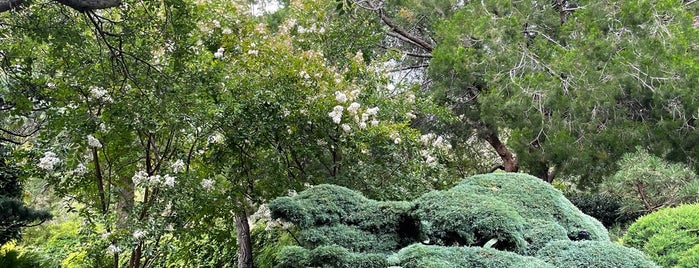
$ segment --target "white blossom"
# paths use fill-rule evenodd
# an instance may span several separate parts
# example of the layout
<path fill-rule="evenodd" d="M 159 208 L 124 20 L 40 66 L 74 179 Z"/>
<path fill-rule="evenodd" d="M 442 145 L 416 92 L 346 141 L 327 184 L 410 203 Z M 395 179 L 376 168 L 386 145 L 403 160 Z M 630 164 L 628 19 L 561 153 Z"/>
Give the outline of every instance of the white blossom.
<path fill-rule="evenodd" d="M 135 185 L 138 185 L 148 180 L 149 177 L 146 171 L 138 171 L 133 175 L 132 180 Z"/>
<path fill-rule="evenodd" d="M 303 70 L 299 72 L 299 76 L 302 77 L 302 78 L 308 80 L 306 79 L 310 79 L 310 75 L 304 70 Z"/>
<path fill-rule="evenodd" d="M 171 215 L 172 209 L 172 202 L 168 202 L 168 203 L 163 210 L 161 214 L 161 216 L 166 217 Z"/>
<path fill-rule="evenodd" d="M 370 108 L 366 110 L 366 112 L 368 115 L 372 115 L 375 116 L 379 110 L 379 108 L 377 107 L 372 107 L 374 108 Z"/>
<path fill-rule="evenodd" d="M 213 20 L 212 22 L 215 28 L 220 28 L 221 26 L 219 21 L 217 20 Z"/>
<path fill-rule="evenodd" d="M 73 174 L 79 176 L 83 176 L 87 171 L 87 167 L 85 166 L 81 163 L 79 163 L 76 168 L 72 171 Z"/>
<path fill-rule="evenodd" d="M 355 115 L 360 107 L 361 106 L 360 104 L 356 102 L 352 102 L 348 107 L 347 109 L 349 113 Z"/>
<path fill-rule="evenodd" d="M 54 166 L 60 162 L 60 159 L 57 158 L 55 153 L 51 152 L 52 151 L 48 151 L 44 153 L 44 157 L 43 157 L 39 159 L 40 161 L 38 165 L 39 168 L 50 171 L 54 169 Z"/>
<path fill-rule="evenodd" d="M 367 128 L 367 124 L 364 122 L 362 122 L 358 124 L 359 128 L 363 130 Z"/>
<path fill-rule="evenodd" d="M 408 112 L 407 114 L 406 112 L 406 116 L 409 120 L 411 119 L 415 119 L 416 117 L 416 115 L 410 112 Z"/>
<path fill-rule="evenodd" d="M 214 57 L 219 59 L 223 57 L 225 50 L 223 47 L 221 47 L 214 53 Z"/>
<path fill-rule="evenodd" d="M 402 140 L 401 141 L 400 137 L 396 137 L 394 140 L 395 145 L 396 144 L 400 144 Z"/>
<path fill-rule="evenodd" d="M 107 248 L 106 253 L 111 255 L 120 253 L 122 250 L 118 247 L 112 244 Z"/>
<path fill-rule="evenodd" d="M 92 98 L 97 100 L 101 100 L 105 102 L 111 102 L 114 100 L 109 96 L 108 95 L 108 91 L 105 89 L 101 87 L 96 87 L 92 86 L 94 87 L 90 87 L 90 94 Z"/>
<path fill-rule="evenodd" d="M 173 232 L 174 231 L 174 227 L 172 223 L 170 223 L 165 229 L 165 231 L 169 232 Z"/>
<path fill-rule="evenodd" d="M 203 189 L 208 191 L 213 189 L 214 181 L 209 179 L 205 179 L 201 181 L 201 185 Z"/>
<path fill-rule="evenodd" d="M 102 145 L 100 141 L 93 136 L 91 135 L 87 135 L 88 143 L 89 146 L 95 148 L 102 148 Z"/>
<path fill-rule="evenodd" d="M 142 230 L 136 230 L 133 234 L 133 238 L 137 240 L 139 240 L 144 237 L 146 236 L 147 232 Z"/>
<path fill-rule="evenodd" d="M 164 177 L 164 185 L 171 188 L 174 187 L 175 183 L 175 179 L 177 179 L 173 176 L 168 175 L 170 174 L 166 174 Z"/>
<path fill-rule="evenodd" d="M 232 32 L 233 31 L 229 28 L 225 28 L 222 30 L 222 34 L 231 34 Z"/>
<path fill-rule="evenodd" d="M 47 83 L 47 87 L 51 89 L 55 89 L 56 87 L 57 86 L 53 83 L 49 82 Z"/>
<path fill-rule="evenodd" d="M 342 124 L 341 126 L 344 131 L 348 133 L 351 131 L 351 127 L 347 124 Z"/>
<path fill-rule="evenodd" d="M 182 159 L 178 159 L 171 165 L 172 171 L 175 173 L 179 173 L 185 170 L 185 164 Z"/>
<path fill-rule="evenodd" d="M 380 121 L 375 119 L 371 121 L 371 125 L 374 126 L 378 126 L 379 122 Z"/>
<path fill-rule="evenodd" d="M 332 118 L 334 123 L 339 124 L 340 124 L 342 116 L 342 113 L 345 107 L 338 105 L 334 107 L 332 112 L 328 113 L 328 115 Z"/>
<path fill-rule="evenodd" d="M 105 240 L 109 239 L 110 235 L 111 237 L 111 232 L 106 232 L 101 234 L 101 238 Z"/>
<path fill-rule="evenodd" d="M 335 92 L 335 97 L 338 102 L 343 103 L 347 101 L 347 97 L 345 93 L 338 91 Z"/>
<path fill-rule="evenodd" d="M 162 183 L 162 177 L 159 175 L 148 176 L 148 182 L 152 185 L 156 185 L 156 186 Z"/>
<path fill-rule="evenodd" d="M 257 56 L 259 52 L 258 50 L 250 50 L 249 49 L 248 54 L 251 55 Z"/>

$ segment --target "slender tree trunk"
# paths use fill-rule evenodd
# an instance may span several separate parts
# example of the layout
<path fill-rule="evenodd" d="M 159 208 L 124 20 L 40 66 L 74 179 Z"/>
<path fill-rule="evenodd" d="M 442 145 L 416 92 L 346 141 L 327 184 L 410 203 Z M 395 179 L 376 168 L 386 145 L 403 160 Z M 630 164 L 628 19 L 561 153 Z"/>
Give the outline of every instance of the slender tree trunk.
<path fill-rule="evenodd" d="M 503 162 L 504 171 L 511 172 L 518 172 L 518 164 L 513 154 L 509 150 L 506 146 L 499 138 L 495 131 L 488 131 L 483 137 L 496 151 L 498 155 L 499 155 Z"/>
<path fill-rule="evenodd" d="M 235 220 L 237 233 L 238 251 L 238 268 L 252 268 L 253 266 L 252 246 L 251 245 L 250 229 L 247 217 L 247 214 L 245 210 L 242 210 L 238 215 L 234 216 Z"/>

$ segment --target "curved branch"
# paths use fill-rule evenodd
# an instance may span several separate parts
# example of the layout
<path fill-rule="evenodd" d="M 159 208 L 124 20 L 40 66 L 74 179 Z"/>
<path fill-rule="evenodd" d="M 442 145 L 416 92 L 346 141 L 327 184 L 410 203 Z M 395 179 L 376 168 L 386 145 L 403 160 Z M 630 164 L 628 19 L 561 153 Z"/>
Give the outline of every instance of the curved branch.
<path fill-rule="evenodd" d="M 117 7 L 121 4 L 121 0 L 57 0 L 57 2 L 70 7 L 80 12 L 84 12 L 92 10 L 110 8 Z"/>

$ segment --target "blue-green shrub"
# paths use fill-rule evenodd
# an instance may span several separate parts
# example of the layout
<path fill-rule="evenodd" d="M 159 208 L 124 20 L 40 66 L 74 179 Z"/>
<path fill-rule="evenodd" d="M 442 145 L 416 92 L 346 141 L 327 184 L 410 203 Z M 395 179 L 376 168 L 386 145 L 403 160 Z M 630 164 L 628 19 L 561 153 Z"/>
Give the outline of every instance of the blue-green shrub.
<path fill-rule="evenodd" d="M 398 262 L 393 264 L 405 268 L 420 268 L 429 267 L 452 268 L 475 267 L 492 267 L 505 268 L 510 267 L 514 268 L 525 267 L 556 267 L 534 257 L 520 255 L 510 252 L 497 250 L 492 248 L 472 247 L 453 247 L 415 244 L 407 247 L 401 250 L 393 257 Z"/>
<path fill-rule="evenodd" d="M 525 174 L 506 173 L 472 176 L 449 190 L 429 192 L 412 201 L 384 202 L 367 199 L 357 192 L 335 185 L 322 185 L 311 188 L 295 196 L 275 199 L 268 205 L 272 217 L 297 224 L 299 246 L 286 246 L 279 254 L 279 267 L 386 267 L 392 265 L 404 267 L 555 267 L 546 263 L 559 261 L 562 248 L 551 246 L 554 241 L 569 243 L 573 240 L 588 239 L 596 242 L 577 244 L 583 246 L 569 252 L 576 260 L 585 257 L 574 250 L 594 256 L 596 262 L 614 262 L 639 252 L 612 245 L 607 232 L 600 222 L 581 212 L 566 199 L 560 191 L 537 178 Z M 535 258 L 539 252 L 543 259 Z M 621 265 L 617 267 L 637 267 Z"/>
<path fill-rule="evenodd" d="M 635 249 L 621 246 L 613 243 L 598 241 L 580 241 L 558 240 L 548 244 L 538 252 L 536 256 L 540 259 L 552 264 L 556 267 L 580 267 L 613 268 L 630 267 L 639 268 L 654 268 L 658 266 L 641 252 Z"/>

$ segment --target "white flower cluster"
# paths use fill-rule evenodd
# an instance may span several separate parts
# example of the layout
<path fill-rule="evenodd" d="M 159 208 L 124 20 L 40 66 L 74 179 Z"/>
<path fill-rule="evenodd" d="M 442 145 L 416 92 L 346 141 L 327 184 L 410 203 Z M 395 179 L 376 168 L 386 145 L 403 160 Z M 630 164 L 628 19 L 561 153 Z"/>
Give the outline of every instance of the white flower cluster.
<path fill-rule="evenodd" d="M 354 122 L 358 125 L 359 129 L 366 129 L 367 125 L 367 121 L 371 118 L 370 122 L 372 126 L 376 126 L 380 123 L 376 117 L 380 108 L 376 107 L 366 109 L 360 116 L 359 111 L 361 107 L 361 104 L 356 102 L 351 102 L 346 109 L 349 114 L 354 117 Z M 360 94 L 360 90 L 352 90 L 349 95 L 339 91 L 335 91 L 335 99 L 340 103 L 345 103 L 354 99 Z M 342 120 L 342 115 L 346 107 L 338 105 L 333 108 L 333 111 L 327 114 L 332 119 L 335 124 L 341 124 Z M 351 126 L 345 123 L 341 125 L 342 129 L 346 132 L 351 132 Z"/>
<path fill-rule="evenodd" d="M 141 186 L 139 185 L 159 186 L 174 187 L 175 183 L 175 177 L 168 174 L 164 176 L 158 175 L 150 175 L 150 177 L 146 171 L 138 171 L 132 176 L 132 180 L 135 186 Z"/>
<path fill-rule="evenodd" d="M 421 153 L 426 163 L 430 166 L 432 166 L 436 165 L 437 161 L 437 159 L 431 155 L 429 151 L 427 150 L 421 150 Z"/>
<path fill-rule="evenodd" d="M 140 240 L 146 236 L 147 234 L 147 232 L 142 230 L 136 230 L 133 234 L 133 238 L 136 240 Z"/>
<path fill-rule="evenodd" d="M 107 248 L 106 252 L 107 254 L 112 255 L 120 253 L 122 251 L 119 247 L 112 244 Z"/>
<path fill-rule="evenodd" d="M 332 112 L 328 113 L 328 114 L 332 119 L 335 124 L 340 124 L 342 116 L 342 113 L 345 107 L 338 105 L 334 107 Z"/>
<path fill-rule="evenodd" d="M 265 230 L 269 231 L 274 228 L 278 228 L 287 229 L 292 227 L 293 223 L 283 221 L 280 219 L 271 219 L 271 212 L 269 208 L 265 205 L 261 205 L 258 209 L 254 214 L 250 216 L 250 223 L 266 222 L 266 226 Z"/>
<path fill-rule="evenodd" d="M 391 140 L 392 138 L 394 142 L 394 144 L 400 144 L 402 140 L 401 139 L 398 133 L 396 132 L 395 132 L 390 135 Z"/>
<path fill-rule="evenodd" d="M 200 182 L 202 183 L 200 183 L 203 189 L 208 191 L 212 190 L 214 185 L 214 181 L 210 179 L 205 179 Z"/>
<path fill-rule="evenodd" d="M 79 163 L 75 169 L 72 172 L 73 175 L 82 176 L 87 172 L 87 167 L 85 166 L 81 163 Z"/>
<path fill-rule="evenodd" d="M 309 28 L 304 28 L 303 26 L 299 25 L 297 29 L 297 32 L 301 34 L 310 33 L 316 33 L 323 34 L 325 31 L 324 27 L 318 27 L 316 26 L 318 25 L 314 24 Z"/>
<path fill-rule="evenodd" d="M 102 148 L 102 145 L 100 141 L 93 136 L 91 135 L 87 135 L 88 145 L 93 148 Z"/>
<path fill-rule="evenodd" d="M 224 55 L 225 49 L 222 47 L 221 47 L 214 53 L 214 57 L 218 59 L 222 58 Z"/>
<path fill-rule="evenodd" d="M 114 100 L 108 95 L 108 91 L 102 87 L 96 87 L 92 86 L 94 87 L 90 87 L 90 95 L 92 99 L 96 100 L 100 100 L 104 102 L 110 103 Z"/>
<path fill-rule="evenodd" d="M 45 170 L 50 171 L 54 169 L 54 166 L 60 163 L 60 159 L 56 157 L 56 154 L 50 151 L 48 151 L 44 153 L 44 157 L 40 158 L 39 161 L 38 167 Z"/>
<path fill-rule="evenodd" d="M 175 173 L 179 173 L 185 170 L 185 164 L 182 159 L 178 159 L 171 165 L 172 171 Z"/>

